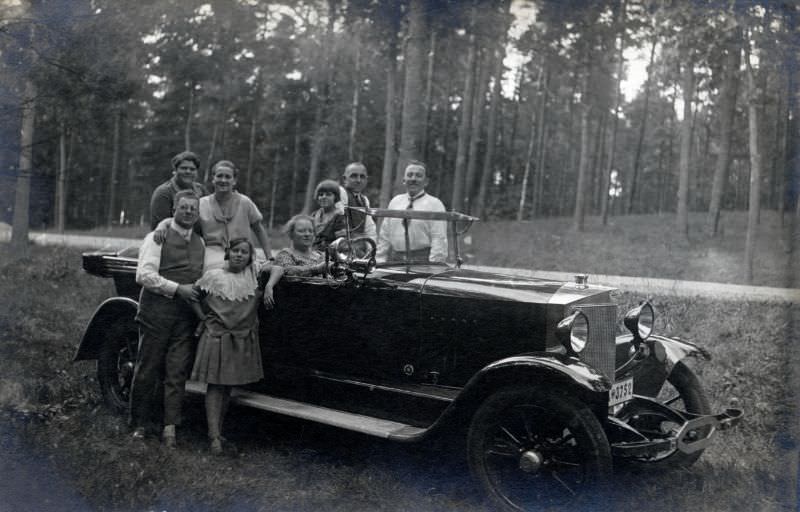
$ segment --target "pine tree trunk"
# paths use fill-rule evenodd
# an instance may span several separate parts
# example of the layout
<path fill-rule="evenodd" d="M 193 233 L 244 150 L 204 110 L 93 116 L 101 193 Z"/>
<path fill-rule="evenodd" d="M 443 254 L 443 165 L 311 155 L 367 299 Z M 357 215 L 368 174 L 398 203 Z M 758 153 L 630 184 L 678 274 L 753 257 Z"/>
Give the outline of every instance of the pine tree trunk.
<path fill-rule="evenodd" d="M 497 121 L 499 106 L 501 99 L 501 89 L 506 37 L 501 37 L 501 43 L 493 50 L 494 61 L 493 80 L 486 140 L 487 141 L 482 170 L 478 193 L 474 211 L 477 218 L 484 218 L 489 185 L 493 173 L 496 142 Z M 503 11 L 507 13 L 511 2 L 507 1 Z M 507 23 L 502 26 L 504 35 L 507 31 Z"/>
<path fill-rule="evenodd" d="M 425 120 L 424 105 L 421 100 L 424 96 L 424 78 L 426 41 L 428 30 L 428 19 L 424 0 L 410 0 L 408 15 L 409 22 L 408 37 L 403 63 L 405 67 L 405 77 L 403 95 L 401 137 L 396 169 L 396 181 L 399 188 L 405 168 L 410 160 L 422 159 L 422 137 Z"/>
<path fill-rule="evenodd" d="M 505 173 L 503 181 L 504 187 L 508 185 L 512 174 L 515 150 L 515 142 L 517 131 L 519 112 L 521 105 L 521 91 L 524 78 L 524 67 L 520 66 L 517 74 L 514 98 L 512 102 L 514 109 L 512 117 L 510 134 L 507 140 L 506 151 L 507 159 Z"/>
<path fill-rule="evenodd" d="M 722 200 L 731 160 L 731 146 L 736 108 L 736 100 L 738 85 L 738 70 L 740 66 L 740 42 L 738 36 L 734 36 L 728 41 L 727 52 L 724 62 L 724 79 L 720 96 L 720 101 L 719 134 L 720 132 L 719 151 L 714 170 L 707 222 L 707 230 L 712 237 L 718 235 Z"/>
<path fill-rule="evenodd" d="M 591 105 L 588 98 L 589 82 L 591 73 L 588 64 L 585 70 L 583 87 L 580 123 L 580 152 L 577 181 L 575 196 L 575 205 L 573 219 L 573 229 L 580 232 L 584 230 L 584 223 L 587 181 L 588 181 L 590 124 Z"/>
<path fill-rule="evenodd" d="M 643 112 L 635 156 L 633 168 L 629 182 L 629 190 L 627 197 L 626 213 L 631 214 L 635 206 L 636 198 L 638 175 L 648 118 L 651 89 L 652 76 L 654 72 L 653 66 L 657 42 L 654 37 L 651 47 L 649 62 L 647 68 L 647 78 L 645 83 Z"/>
<path fill-rule="evenodd" d="M 351 123 L 349 135 L 348 152 L 348 160 L 352 163 L 355 159 L 355 144 L 358 127 L 358 116 L 360 108 L 360 92 L 362 79 L 361 78 L 361 43 L 360 37 L 355 40 L 356 47 L 353 96 L 351 106 Z"/>
<path fill-rule="evenodd" d="M 248 158 L 245 177 L 245 185 L 247 194 L 252 194 L 253 190 L 252 186 L 252 178 L 254 161 L 257 123 L 257 115 L 258 109 L 254 107 L 251 122 L 248 149 Z"/>
<path fill-rule="evenodd" d="M 531 130 L 529 134 L 524 168 L 521 186 L 520 187 L 520 196 L 519 205 L 517 213 L 517 221 L 522 221 L 524 217 L 525 207 L 527 199 L 528 189 L 528 184 L 530 177 L 531 170 L 536 138 L 536 116 L 537 112 L 532 100 L 529 103 L 531 107 L 531 117 L 530 122 Z M 542 80 L 542 69 L 540 66 L 537 83 L 541 84 Z"/>
<path fill-rule="evenodd" d="M 683 101 L 683 117 L 681 125 L 681 139 L 679 169 L 679 178 L 677 198 L 677 230 L 688 237 L 689 229 L 688 213 L 689 205 L 690 162 L 692 135 L 692 105 L 694 90 L 693 50 L 686 48 L 682 52 L 682 62 L 684 67 L 682 77 Z"/>
<path fill-rule="evenodd" d="M 380 207 L 386 208 L 391 200 L 393 190 L 396 149 L 396 113 L 395 109 L 396 97 L 397 71 L 397 27 L 393 27 L 389 36 L 387 59 L 387 85 L 385 105 L 385 143 L 379 202 Z"/>
<path fill-rule="evenodd" d="M 753 267 L 760 206 L 760 185 L 762 169 L 762 163 L 760 147 L 759 120 L 759 105 L 761 93 L 756 82 L 755 71 L 751 67 L 748 44 L 746 47 L 746 52 L 745 56 L 747 68 L 748 98 L 748 142 L 750 158 L 750 171 L 748 209 L 748 220 L 745 251 L 745 281 L 750 285 L 753 281 Z"/>
<path fill-rule="evenodd" d="M 299 173 L 301 136 L 300 129 L 301 128 L 300 117 L 298 116 L 295 120 L 294 135 L 294 142 L 292 166 L 292 173 L 290 186 L 289 205 L 289 216 L 293 216 L 296 211 L 297 181 Z"/>
<path fill-rule="evenodd" d="M 30 184 L 32 168 L 32 155 L 34 126 L 37 89 L 32 80 L 26 78 L 21 104 L 22 115 L 21 128 L 19 165 L 15 188 L 15 199 L 12 226 L 12 233 L 11 244 L 16 255 L 21 258 L 26 257 L 28 253 L 29 216 L 30 194 Z"/>
<path fill-rule="evenodd" d="M 206 162 L 206 169 L 204 175 L 204 184 L 209 184 L 211 181 L 211 177 L 210 175 L 213 164 L 213 160 L 215 153 L 218 135 L 219 127 L 219 121 L 215 119 L 213 127 L 211 142 L 209 147 L 209 151 L 208 156 Z"/>
<path fill-rule="evenodd" d="M 120 144 L 120 136 L 121 106 L 116 104 L 113 108 L 113 124 L 112 155 L 111 170 L 108 193 L 108 206 L 106 220 L 106 225 L 109 230 L 112 226 L 116 212 L 116 200 L 119 162 Z"/>
<path fill-rule="evenodd" d="M 475 29 L 475 10 L 473 6 L 470 16 L 469 37 L 467 63 L 465 74 L 465 83 L 462 95 L 461 110 L 461 118 L 458 131 L 458 137 L 451 204 L 453 209 L 457 211 L 462 211 L 464 206 L 465 185 L 470 133 L 470 124 L 472 120 L 472 112 L 474 93 L 475 71 L 477 56 Z"/>
<path fill-rule="evenodd" d="M 305 193 L 305 197 L 302 212 L 307 213 L 311 211 L 315 202 L 314 191 L 320 176 L 320 162 L 328 134 L 328 124 L 326 120 L 326 105 L 329 100 L 332 67 L 329 61 L 332 49 L 337 0 L 328 0 L 328 18 L 324 41 L 320 54 L 319 66 L 321 70 L 317 85 L 318 96 L 315 109 L 314 126 L 309 173 Z"/>
<path fill-rule="evenodd" d="M 56 190 L 56 220 L 55 224 L 59 233 L 64 233 L 65 227 L 66 197 L 67 152 L 66 143 L 67 133 L 66 124 L 63 113 L 59 125 L 59 166 Z"/>
<path fill-rule="evenodd" d="M 192 82 L 190 82 L 189 87 L 189 101 L 187 111 L 187 117 L 186 119 L 184 133 L 185 151 L 190 151 L 191 145 L 191 129 L 193 114 L 194 90 L 195 84 Z"/>
<path fill-rule="evenodd" d="M 269 218 L 268 227 L 269 231 L 273 230 L 275 214 L 277 194 L 277 185 L 280 179 L 280 148 L 276 148 L 273 164 L 271 183 Z M 268 257 L 271 255 L 265 255 Z"/>
<path fill-rule="evenodd" d="M 485 105 L 486 91 L 488 83 L 490 63 L 489 59 L 484 59 L 483 63 L 480 67 L 477 91 L 474 101 L 471 124 L 471 132 L 469 144 L 467 167 L 464 190 L 463 208 L 468 214 L 471 210 L 472 200 L 474 194 L 475 180 L 477 170 L 478 150 L 481 137 L 482 125 L 481 121 Z"/>
<path fill-rule="evenodd" d="M 626 40 L 626 4 L 625 0 L 621 0 L 618 6 L 616 23 L 619 28 L 619 46 L 617 56 L 617 68 L 615 81 L 614 100 L 613 118 L 610 138 L 608 149 L 607 163 L 601 181 L 602 192 L 600 203 L 600 214 L 603 226 L 608 225 L 609 207 L 609 200 L 610 178 L 615 165 L 616 149 L 616 141 L 618 132 L 620 108 L 622 101 L 621 84 L 624 71 L 624 52 Z"/>
<path fill-rule="evenodd" d="M 544 194 L 544 184 L 546 155 L 548 154 L 546 141 L 548 112 L 547 106 L 548 102 L 548 90 L 550 78 L 550 71 L 545 60 L 543 64 L 545 67 L 543 73 L 543 82 L 540 92 L 538 111 L 537 129 L 536 130 L 538 139 L 536 144 L 537 150 L 537 161 L 535 167 L 534 194 L 532 198 L 532 217 L 536 218 L 542 209 L 542 205 Z"/>
<path fill-rule="evenodd" d="M 424 106 L 425 114 L 425 121 L 423 125 L 422 143 L 423 153 L 423 161 L 428 164 L 429 146 L 428 140 L 429 134 L 429 126 L 432 103 L 432 95 L 436 56 L 437 28 L 432 26 L 431 30 L 429 51 L 428 55 L 426 85 Z"/>

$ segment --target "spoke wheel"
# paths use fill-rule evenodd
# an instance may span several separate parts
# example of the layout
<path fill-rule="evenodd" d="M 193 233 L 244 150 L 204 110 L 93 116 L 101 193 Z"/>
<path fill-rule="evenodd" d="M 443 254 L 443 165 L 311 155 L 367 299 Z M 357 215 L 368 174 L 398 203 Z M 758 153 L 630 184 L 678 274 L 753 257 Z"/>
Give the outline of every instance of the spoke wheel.
<path fill-rule="evenodd" d="M 129 406 L 131 388 L 138 346 L 138 335 L 135 328 L 127 328 L 123 325 L 110 330 L 102 346 L 98 361 L 98 379 L 103 397 L 107 405 L 118 412 L 126 412 Z"/>
<path fill-rule="evenodd" d="M 657 397 L 658 401 L 677 411 L 703 415 L 711 413 L 711 409 L 699 380 L 692 370 L 682 362 L 676 363 Z M 630 461 L 633 465 L 641 468 L 664 469 L 676 467 L 688 467 L 698 460 L 704 450 L 699 450 L 690 454 L 684 454 L 675 449 L 671 449 L 647 458 L 637 458 Z M 630 424 L 645 435 L 652 438 L 664 437 L 675 434 L 681 426 L 663 415 L 654 412 L 646 414 L 637 414 L 636 420 L 629 420 Z M 698 434 L 702 436 L 707 435 L 709 427 L 699 430 Z"/>
<path fill-rule="evenodd" d="M 571 503 L 590 494 L 611 473 L 611 458 L 609 445 L 604 432 L 596 417 L 584 404 L 565 396 L 534 388 L 527 387 L 502 390 L 490 396 L 481 406 L 472 420 L 468 436 L 468 457 L 471 471 L 494 503 L 505 510 L 527 510 Z"/>

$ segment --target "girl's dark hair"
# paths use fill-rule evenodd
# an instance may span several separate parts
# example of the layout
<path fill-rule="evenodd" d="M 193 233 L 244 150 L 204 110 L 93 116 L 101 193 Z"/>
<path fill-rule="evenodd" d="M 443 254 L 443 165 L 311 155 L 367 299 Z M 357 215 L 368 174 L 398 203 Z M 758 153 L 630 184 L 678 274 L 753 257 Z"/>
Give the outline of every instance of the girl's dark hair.
<path fill-rule="evenodd" d="M 339 184 L 333 180 L 328 179 L 322 181 L 317 185 L 315 190 L 314 197 L 317 198 L 321 192 L 330 192 L 334 197 L 334 199 L 337 203 L 340 199 L 340 191 Z"/>

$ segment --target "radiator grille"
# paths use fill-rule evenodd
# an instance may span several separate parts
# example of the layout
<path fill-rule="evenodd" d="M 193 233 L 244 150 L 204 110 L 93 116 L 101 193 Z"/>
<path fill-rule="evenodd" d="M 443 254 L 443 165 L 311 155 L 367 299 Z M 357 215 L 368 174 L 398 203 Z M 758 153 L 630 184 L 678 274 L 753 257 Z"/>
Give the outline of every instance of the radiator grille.
<path fill-rule="evenodd" d="M 587 345 L 581 356 L 582 360 L 609 378 L 612 383 L 614 382 L 615 362 L 615 347 L 617 312 L 617 304 L 589 304 L 575 306 L 587 316 L 589 324 L 589 337 Z"/>

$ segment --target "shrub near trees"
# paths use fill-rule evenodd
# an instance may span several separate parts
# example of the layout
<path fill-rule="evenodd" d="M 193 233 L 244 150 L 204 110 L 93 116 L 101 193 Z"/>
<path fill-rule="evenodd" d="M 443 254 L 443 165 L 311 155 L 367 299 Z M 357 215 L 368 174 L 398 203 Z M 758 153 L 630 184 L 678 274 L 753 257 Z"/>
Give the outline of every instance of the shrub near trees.
<path fill-rule="evenodd" d="M 718 235 L 720 211 L 752 208 L 750 231 L 756 231 L 759 208 L 796 209 L 797 107 L 798 7 L 790 2 L 663 2 L 655 0 L 618 0 L 603 2 L 404 0 L 302 0 L 279 2 L 252 0 L 163 0 L 131 3 L 114 0 L 25 0 L 0 6 L 0 104 L 5 118 L 0 156 L 0 220 L 14 223 L 15 240 L 25 240 L 27 227 L 85 228 L 145 218 L 150 191 L 169 174 L 169 156 L 189 148 L 204 158 L 203 177 L 215 159 L 233 159 L 243 171 L 239 185 L 277 224 L 310 204 L 309 194 L 318 179 L 338 176 L 350 159 L 365 161 L 371 176 L 369 193 L 383 206 L 399 186 L 399 172 L 410 157 L 427 161 L 432 181 L 429 189 L 452 207 L 491 219 L 570 215 L 575 229 L 582 230 L 584 216 L 675 212 L 677 230 L 688 231 L 687 212 L 708 211 L 708 236 Z M 646 77 L 636 94 L 623 94 L 623 83 L 637 63 L 630 59 L 635 50 L 647 64 Z"/>

